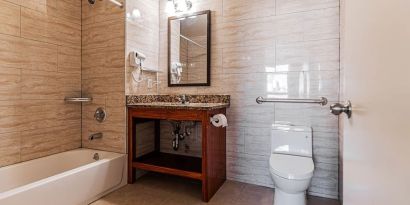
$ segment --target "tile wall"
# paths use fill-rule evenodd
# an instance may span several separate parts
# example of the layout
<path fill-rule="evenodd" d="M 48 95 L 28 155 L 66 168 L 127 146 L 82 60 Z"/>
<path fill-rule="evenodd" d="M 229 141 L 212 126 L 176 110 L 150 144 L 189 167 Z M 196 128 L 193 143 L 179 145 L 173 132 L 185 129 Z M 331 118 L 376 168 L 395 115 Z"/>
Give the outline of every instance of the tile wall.
<path fill-rule="evenodd" d="M 314 159 L 316 168 L 309 192 L 309 194 L 333 198 L 338 198 L 338 118 L 330 114 L 327 107 L 316 105 L 267 104 L 259 105 L 255 103 L 255 97 L 312 98 L 326 97 L 332 102 L 339 101 L 339 0 L 333 0 L 269 0 L 259 1 L 217 0 L 193 0 L 193 10 L 197 11 L 210 9 L 212 13 L 212 51 L 211 74 L 212 78 L 210 87 L 193 87 L 171 88 L 167 87 L 167 16 L 172 15 L 165 12 L 166 0 L 160 0 L 160 69 L 159 78 L 161 82 L 158 90 L 159 94 L 185 93 L 194 94 L 209 94 L 214 93 L 231 95 L 231 106 L 228 110 L 229 126 L 227 135 L 228 175 L 229 179 L 273 187 L 268 167 L 268 161 L 270 153 L 270 127 L 272 123 L 290 123 L 311 126 L 314 131 Z"/>
<path fill-rule="evenodd" d="M 129 53 L 133 51 L 138 51 L 142 53 L 147 57 L 142 66 L 150 69 L 154 69 L 158 70 L 159 42 L 159 0 L 130 0 L 126 2 L 126 10 L 127 14 L 126 23 L 126 60 L 126 94 L 157 94 L 157 77 L 156 73 L 143 71 L 142 73 L 137 72 L 138 69 L 129 65 Z"/>
<path fill-rule="evenodd" d="M 65 103 L 63 99 L 67 96 L 73 97 L 81 95 L 81 0 L 49 1 L 27 0 L 23 1 L 0 0 L 0 157 L 0 167 L 69 150 L 81 147 L 81 105 Z"/>
<path fill-rule="evenodd" d="M 82 109 L 82 141 L 83 147 L 125 153 L 126 151 L 126 119 L 125 94 L 125 8 L 120 8 L 108 1 L 97 1 L 94 5 L 90 5 L 87 0 L 82 0 L 82 76 L 81 80 L 82 84 L 82 97 L 93 97 L 92 103 L 84 103 Z M 95 110 L 99 107 L 105 108 L 107 115 L 106 120 L 102 123 L 97 122 L 94 118 Z M 102 140 L 89 141 L 87 136 L 101 131 L 104 135 Z"/>

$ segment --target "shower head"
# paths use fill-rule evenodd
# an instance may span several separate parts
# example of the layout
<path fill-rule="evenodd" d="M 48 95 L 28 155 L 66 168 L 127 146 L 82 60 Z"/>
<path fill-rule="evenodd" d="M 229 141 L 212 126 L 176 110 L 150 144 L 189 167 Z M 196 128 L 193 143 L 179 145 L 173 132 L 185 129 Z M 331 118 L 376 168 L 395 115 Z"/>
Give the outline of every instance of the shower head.
<path fill-rule="evenodd" d="M 95 4 L 96 0 L 88 0 L 89 4 Z"/>

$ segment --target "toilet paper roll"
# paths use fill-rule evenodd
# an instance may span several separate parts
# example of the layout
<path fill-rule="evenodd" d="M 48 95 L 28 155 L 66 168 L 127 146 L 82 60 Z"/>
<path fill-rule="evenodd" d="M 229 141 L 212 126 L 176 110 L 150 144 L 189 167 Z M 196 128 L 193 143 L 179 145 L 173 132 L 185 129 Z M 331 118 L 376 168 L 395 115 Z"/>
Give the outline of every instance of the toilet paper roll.
<path fill-rule="evenodd" d="M 227 127 L 228 125 L 227 119 L 225 115 L 223 114 L 218 114 L 214 115 L 211 119 L 211 123 L 216 127 Z"/>

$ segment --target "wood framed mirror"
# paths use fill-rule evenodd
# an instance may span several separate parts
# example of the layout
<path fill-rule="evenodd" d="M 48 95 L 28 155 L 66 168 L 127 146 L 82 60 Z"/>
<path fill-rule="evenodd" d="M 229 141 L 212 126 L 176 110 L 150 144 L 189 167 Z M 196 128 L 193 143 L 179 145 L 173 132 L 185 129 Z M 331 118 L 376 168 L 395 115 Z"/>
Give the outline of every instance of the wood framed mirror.
<path fill-rule="evenodd" d="M 187 86 L 210 86 L 211 44 L 211 19 L 210 10 L 197 12 L 170 17 L 168 19 L 168 87 Z"/>

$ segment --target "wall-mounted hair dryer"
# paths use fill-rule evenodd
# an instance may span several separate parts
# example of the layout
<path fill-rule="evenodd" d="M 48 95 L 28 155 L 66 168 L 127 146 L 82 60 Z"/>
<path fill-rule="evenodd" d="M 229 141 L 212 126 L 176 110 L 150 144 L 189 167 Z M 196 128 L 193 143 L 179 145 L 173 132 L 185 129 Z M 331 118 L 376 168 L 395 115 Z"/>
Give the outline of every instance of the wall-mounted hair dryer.
<path fill-rule="evenodd" d="M 137 51 L 134 51 L 130 52 L 130 66 L 137 67 L 142 67 L 142 63 L 146 58 L 146 56 L 142 53 Z"/>

